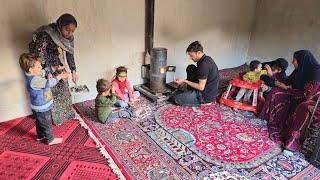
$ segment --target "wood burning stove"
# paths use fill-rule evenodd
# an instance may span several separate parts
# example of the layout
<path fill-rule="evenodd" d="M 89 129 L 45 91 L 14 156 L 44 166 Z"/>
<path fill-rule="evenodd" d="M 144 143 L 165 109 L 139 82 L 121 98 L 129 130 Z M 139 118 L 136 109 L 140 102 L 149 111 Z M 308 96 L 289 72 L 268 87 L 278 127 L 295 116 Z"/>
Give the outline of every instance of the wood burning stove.
<path fill-rule="evenodd" d="M 151 60 L 150 64 L 144 65 L 142 65 L 142 77 L 146 82 L 145 84 L 134 86 L 134 88 L 140 92 L 154 101 L 160 101 L 167 100 L 175 89 L 175 87 L 174 83 L 171 83 L 167 84 L 166 82 L 166 78 L 167 72 L 170 72 L 175 73 L 176 66 L 167 66 L 167 49 L 165 48 L 152 48 L 151 51 Z"/>
<path fill-rule="evenodd" d="M 134 89 L 139 91 L 146 96 L 155 101 L 160 101 L 167 100 L 175 89 L 175 84 L 173 83 L 166 84 L 166 76 L 167 72 L 175 72 L 176 66 L 167 66 L 167 48 L 153 48 L 154 23 L 154 12 L 155 0 L 146 0 L 146 19 L 145 28 L 146 32 L 145 37 L 145 49 L 146 55 L 149 54 L 151 55 L 150 62 L 146 63 L 142 67 L 141 71 L 142 73 L 142 77 L 146 82 L 145 84 L 139 85 L 134 86 Z"/>
<path fill-rule="evenodd" d="M 164 92 L 166 89 L 166 71 L 165 71 L 167 63 L 167 49 L 163 48 L 153 48 L 151 52 L 151 65 L 150 74 L 151 72 L 150 79 L 150 89 L 155 92 L 158 93 Z"/>

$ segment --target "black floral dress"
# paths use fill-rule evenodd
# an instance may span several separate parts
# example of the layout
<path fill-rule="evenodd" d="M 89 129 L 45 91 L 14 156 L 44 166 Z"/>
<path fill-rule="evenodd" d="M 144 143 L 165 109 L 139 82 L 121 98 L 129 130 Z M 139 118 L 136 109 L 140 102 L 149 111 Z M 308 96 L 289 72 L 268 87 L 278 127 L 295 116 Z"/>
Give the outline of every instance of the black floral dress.
<path fill-rule="evenodd" d="M 50 68 L 54 66 L 63 65 L 59 57 L 59 49 L 62 50 L 54 42 L 48 33 L 42 31 L 33 35 L 33 38 L 29 45 L 29 51 L 41 57 L 43 67 L 50 72 L 54 74 Z M 71 94 L 69 89 L 69 85 L 68 81 L 64 80 L 60 80 L 56 86 L 51 89 L 53 94 L 54 99 L 54 103 L 52 111 L 52 118 L 54 124 L 61 124 L 66 120 L 74 118 L 75 116 L 71 106 L 72 105 Z M 69 67 L 71 71 L 76 70 L 76 67 L 73 54 L 66 52 L 66 59 Z"/>

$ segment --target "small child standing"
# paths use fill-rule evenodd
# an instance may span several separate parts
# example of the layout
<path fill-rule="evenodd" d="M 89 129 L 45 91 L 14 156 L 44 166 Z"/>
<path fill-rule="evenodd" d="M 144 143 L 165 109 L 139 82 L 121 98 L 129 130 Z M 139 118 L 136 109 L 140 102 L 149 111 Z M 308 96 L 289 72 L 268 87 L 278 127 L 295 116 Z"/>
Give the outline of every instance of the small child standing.
<path fill-rule="evenodd" d="M 250 71 L 249 71 L 243 75 L 243 80 L 249 82 L 255 83 L 259 81 L 261 75 L 271 75 L 271 70 L 269 66 L 266 66 L 267 70 L 262 70 L 262 65 L 260 61 L 254 60 L 255 61 L 251 61 L 249 67 L 250 67 Z M 244 97 L 243 101 L 245 102 L 249 102 L 253 90 L 242 88 L 241 88 L 237 94 L 236 98 L 235 99 L 236 101 L 240 101 L 244 94 Z"/>
<path fill-rule="evenodd" d="M 53 138 L 52 121 L 52 115 L 51 110 L 53 106 L 53 100 L 52 93 L 50 88 L 54 86 L 58 83 L 60 79 L 64 79 L 68 78 L 69 74 L 65 72 L 60 74 L 53 78 L 45 79 L 45 72 L 42 68 L 41 63 L 41 59 L 33 54 L 25 53 L 20 56 L 19 62 L 21 69 L 25 72 L 26 87 L 28 92 L 30 96 L 31 107 L 36 120 L 35 125 L 36 123 L 36 131 L 37 135 L 36 136 L 38 141 L 45 141 L 49 145 L 58 144 L 62 142 L 62 138 Z"/>
<path fill-rule="evenodd" d="M 114 111 L 112 110 L 112 106 L 116 103 L 117 99 L 115 94 L 116 90 L 114 86 L 108 81 L 104 79 L 99 79 L 97 82 L 96 87 L 98 94 L 95 100 L 95 109 L 98 120 L 103 123 L 110 123 L 120 118 L 129 118 L 137 116 L 141 113 L 142 109 L 139 109 L 135 110 L 135 109 L 131 107 L 126 109 L 122 109 Z"/>
<path fill-rule="evenodd" d="M 112 84 L 115 88 L 115 92 L 117 99 L 115 105 L 124 108 L 128 108 L 130 104 L 132 106 L 137 100 L 140 96 L 140 93 L 137 91 L 133 91 L 133 89 L 128 79 L 127 78 L 127 68 L 123 66 L 121 66 L 116 69 L 116 76 L 114 80 L 113 79 Z"/>

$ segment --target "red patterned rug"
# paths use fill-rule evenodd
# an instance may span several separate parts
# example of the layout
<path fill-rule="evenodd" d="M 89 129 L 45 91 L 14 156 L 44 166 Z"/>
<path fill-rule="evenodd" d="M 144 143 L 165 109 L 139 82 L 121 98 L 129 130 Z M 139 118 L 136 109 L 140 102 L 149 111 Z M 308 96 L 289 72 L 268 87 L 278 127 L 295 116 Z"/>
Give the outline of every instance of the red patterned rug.
<path fill-rule="evenodd" d="M 240 111 L 232 111 L 229 107 L 215 105 L 196 108 L 187 108 L 177 107 L 164 103 L 155 104 L 142 97 L 138 105 L 146 110 L 139 118 L 127 119 L 121 119 L 110 124 L 102 124 L 97 121 L 94 111 L 94 100 L 87 101 L 75 104 L 75 108 L 89 128 L 105 147 L 116 163 L 122 164 L 122 171 L 128 179 L 220 179 L 243 179 L 247 178 L 252 179 L 319 179 L 320 170 L 312 166 L 298 154 L 290 158 L 283 156 L 278 147 L 267 139 L 266 121 L 255 118 L 253 114 Z M 228 151 L 230 149 L 236 152 Z"/>
<path fill-rule="evenodd" d="M 25 117 L 5 122 L 0 124 L 0 179 L 87 179 L 95 180 L 100 179 L 118 179 L 117 175 L 109 165 L 107 160 L 99 151 L 85 129 L 81 127 L 77 120 L 71 120 L 64 123 L 60 126 L 54 126 L 54 133 L 55 137 L 61 137 L 65 140 L 62 144 L 49 146 L 35 140 L 35 124 L 33 119 L 29 117 Z"/>
<path fill-rule="evenodd" d="M 94 101 L 88 101 L 75 104 L 75 109 L 91 130 L 105 147 L 108 152 L 116 162 L 121 164 L 126 169 L 124 173 L 128 179 L 195 179 L 195 174 L 186 170 L 186 169 L 182 167 L 156 144 L 152 140 L 149 136 L 142 131 L 134 122 L 127 119 L 119 119 L 119 120 L 109 124 L 103 124 L 98 122 L 94 111 Z"/>
<path fill-rule="evenodd" d="M 179 134 L 171 133 L 175 138 L 187 146 L 199 156 L 207 161 L 222 165 L 228 165 L 237 168 L 249 168 L 256 167 L 265 162 L 275 155 L 279 154 L 281 150 L 274 142 L 269 139 L 266 123 L 259 119 L 249 118 L 218 104 L 214 104 L 198 107 L 187 107 L 177 106 L 169 104 L 161 107 L 155 113 L 156 122 L 166 129 L 170 132 L 184 131 L 184 137 Z M 189 141 L 185 142 L 187 137 Z"/>

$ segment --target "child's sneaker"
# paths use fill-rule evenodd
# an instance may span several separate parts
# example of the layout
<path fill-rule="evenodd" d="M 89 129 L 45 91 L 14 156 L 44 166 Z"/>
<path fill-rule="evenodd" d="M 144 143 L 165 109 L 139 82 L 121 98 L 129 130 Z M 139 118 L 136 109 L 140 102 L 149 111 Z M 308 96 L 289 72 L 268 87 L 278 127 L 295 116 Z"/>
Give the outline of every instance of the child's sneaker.
<path fill-rule="evenodd" d="M 40 138 L 36 138 L 36 141 L 42 141 L 46 138 L 44 137 Z"/>
<path fill-rule="evenodd" d="M 63 139 L 61 138 L 55 138 L 49 143 L 47 144 L 49 145 L 53 145 L 62 143 Z"/>
<path fill-rule="evenodd" d="M 213 102 L 208 103 L 200 104 L 203 106 L 209 106 L 215 103 Z"/>

